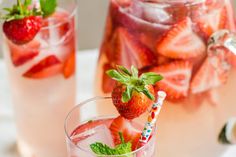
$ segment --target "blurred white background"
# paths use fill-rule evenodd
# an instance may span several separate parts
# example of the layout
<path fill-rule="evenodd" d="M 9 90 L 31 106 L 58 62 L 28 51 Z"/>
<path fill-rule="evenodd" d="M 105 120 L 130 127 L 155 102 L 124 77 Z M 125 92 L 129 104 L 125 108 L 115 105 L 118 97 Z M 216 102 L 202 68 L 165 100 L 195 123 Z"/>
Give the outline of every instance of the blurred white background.
<path fill-rule="evenodd" d="M 78 34 L 79 39 L 78 44 L 79 42 L 79 48 L 82 49 L 95 48 L 99 47 L 101 40 L 105 22 L 108 6 L 108 4 L 109 0 L 78 0 L 78 18 L 79 36 Z"/>

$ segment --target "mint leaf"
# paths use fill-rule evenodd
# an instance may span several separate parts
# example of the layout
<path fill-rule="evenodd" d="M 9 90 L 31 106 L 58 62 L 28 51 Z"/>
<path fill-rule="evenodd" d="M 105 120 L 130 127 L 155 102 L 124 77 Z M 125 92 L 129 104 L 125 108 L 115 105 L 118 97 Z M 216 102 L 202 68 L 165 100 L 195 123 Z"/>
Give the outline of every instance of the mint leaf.
<path fill-rule="evenodd" d="M 105 144 L 104 144 L 97 142 L 95 143 L 90 145 L 90 147 L 95 154 L 100 155 L 115 155 L 114 149 L 111 148 Z"/>
<path fill-rule="evenodd" d="M 146 83 L 144 84 L 152 84 L 153 85 L 157 83 L 157 82 L 162 80 L 164 78 L 162 76 L 157 74 L 153 72 L 150 72 L 142 74 L 140 78 Z"/>
<path fill-rule="evenodd" d="M 114 148 L 110 148 L 108 145 L 98 142 L 95 143 L 90 145 L 91 150 L 96 154 L 99 156 L 100 155 L 121 155 L 126 154 L 132 152 L 132 146 L 131 142 L 125 143 L 124 138 L 122 134 L 123 133 L 119 133 L 120 137 L 122 143 L 119 145 L 118 145 Z M 131 157 L 131 155 L 123 155 L 125 156 L 120 156 L 123 157 Z"/>
<path fill-rule="evenodd" d="M 40 3 L 41 9 L 43 13 L 43 17 L 47 17 L 55 12 L 57 5 L 57 0 L 40 0 Z"/>

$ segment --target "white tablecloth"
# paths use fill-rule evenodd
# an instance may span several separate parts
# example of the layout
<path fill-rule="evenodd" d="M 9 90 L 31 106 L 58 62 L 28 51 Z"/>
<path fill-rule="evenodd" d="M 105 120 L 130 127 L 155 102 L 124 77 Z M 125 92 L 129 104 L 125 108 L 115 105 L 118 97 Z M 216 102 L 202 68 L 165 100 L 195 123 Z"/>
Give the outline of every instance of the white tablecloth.
<path fill-rule="evenodd" d="M 18 157 L 16 153 L 16 143 L 15 145 L 16 138 L 16 134 L 13 117 L 12 106 L 9 88 L 9 84 L 8 84 L 6 68 L 4 63 L 1 59 L 0 62 L 0 157 Z M 77 91 L 78 95 L 77 98 L 78 98 L 77 102 L 81 102 L 81 101 L 91 97 L 93 96 L 93 81 L 97 62 L 98 52 L 97 50 L 89 50 L 85 51 L 82 51 L 78 53 L 77 58 L 77 77 L 78 81 L 77 83 L 77 87 L 79 87 Z"/>

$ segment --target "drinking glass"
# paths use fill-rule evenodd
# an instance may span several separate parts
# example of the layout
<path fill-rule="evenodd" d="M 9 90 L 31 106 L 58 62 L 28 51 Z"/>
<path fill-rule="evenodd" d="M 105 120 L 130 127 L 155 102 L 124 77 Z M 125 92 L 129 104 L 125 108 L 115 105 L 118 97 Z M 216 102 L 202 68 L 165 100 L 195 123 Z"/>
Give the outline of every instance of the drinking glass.
<path fill-rule="evenodd" d="M 8 72 L 11 89 L 12 99 L 14 106 L 14 113 L 17 130 L 17 142 L 20 154 L 24 157 L 66 157 L 66 143 L 64 139 L 63 124 L 64 119 L 70 108 L 71 108 L 75 105 L 76 91 L 75 66 L 76 52 L 76 33 L 75 20 L 77 5 L 76 0 L 57 0 L 58 5 L 54 14 L 43 20 L 43 26 L 33 40 L 26 44 L 22 45 L 16 45 L 4 36 L 3 43 L 3 52 Z M 3 7 L 9 6 L 14 2 L 10 1 L 4 1 Z"/>
<path fill-rule="evenodd" d="M 92 152 L 90 148 L 90 144 L 92 144 L 96 142 L 100 142 L 106 144 L 110 146 L 114 146 L 113 139 L 110 132 L 109 128 L 114 118 L 118 117 L 119 115 L 114 106 L 113 107 L 114 111 L 109 113 L 105 112 L 98 112 L 98 108 L 105 110 L 106 106 L 112 104 L 112 99 L 109 97 L 98 97 L 89 99 L 81 103 L 77 106 L 72 109 L 67 116 L 65 122 L 65 130 L 67 143 L 68 153 L 69 157 L 102 157 L 122 157 L 127 156 L 131 157 L 135 156 L 150 157 L 155 157 L 156 136 L 152 136 L 147 144 L 140 148 L 128 154 L 120 155 L 97 155 Z M 146 113 L 140 118 L 134 119 L 131 124 L 137 129 L 141 131 L 144 127 L 145 121 L 142 119 L 147 119 L 148 113 Z M 156 134 L 156 129 L 154 129 L 153 134 Z"/>
<path fill-rule="evenodd" d="M 109 78 L 106 73 L 107 70 L 113 68 L 118 64 L 129 68 L 133 65 L 138 68 L 141 73 L 149 71 L 155 72 L 162 75 L 164 79 L 156 84 L 156 89 L 163 90 L 167 93 L 168 102 L 163 111 L 158 122 L 160 126 L 158 139 L 159 145 L 158 154 L 161 156 L 175 156 L 179 154 L 192 157 L 199 156 L 218 157 L 226 151 L 228 147 L 222 145 L 217 141 L 220 131 L 227 120 L 236 115 L 235 97 L 234 94 L 236 83 L 236 56 L 229 53 L 229 60 L 217 68 L 212 68 L 211 61 L 211 57 L 207 49 L 209 40 L 213 34 L 223 29 L 233 32 L 236 32 L 235 18 L 233 5 L 231 0 L 168 0 L 110 0 L 104 34 L 100 49 L 100 53 L 98 61 L 95 91 L 96 95 L 110 95 L 116 81 Z M 100 109 L 109 112 L 110 104 L 104 109 Z"/>

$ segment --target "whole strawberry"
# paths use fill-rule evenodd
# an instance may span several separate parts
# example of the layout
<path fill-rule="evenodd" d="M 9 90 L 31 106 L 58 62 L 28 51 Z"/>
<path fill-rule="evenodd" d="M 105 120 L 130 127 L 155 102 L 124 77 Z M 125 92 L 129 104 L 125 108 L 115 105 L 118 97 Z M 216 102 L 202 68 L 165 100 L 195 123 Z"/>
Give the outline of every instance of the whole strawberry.
<path fill-rule="evenodd" d="M 155 99 L 154 94 L 154 89 L 153 85 L 162 79 L 162 76 L 156 74 L 151 72 L 147 73 L 143 73 L 139 78 L 138 74 L 138 70 L 135 67 L 131 66 L 131 72 L 124 67 L 122 66 L 117 66 L 117 70 L 111 70 L 107 71 L 107 73 L 110 77 L 118 82 L 114 88 L 112 92 L 112 99 L 113 103 L 117 109 L 121 116 L 127 119 L 133 119 L 138 117 L 145 112 L 146 112 L 149 107 L 153 104 Z"/>
<path fill-rule="evenodd" d="M 42 13 L 40 8 L 38 8 L 32 7 L 32 1 L 30 0 L 25 0 L 22 4 L 21 0 L 17 0 L 17 4 L 12 7 L 14 8 L 8 8 L 4 9 L 9 12 L 8 13 L 7 15 L 3 17 L 5 21 L 3 25 L 3 30 L 7 38 L 16 44 L 24 44 L 34 39 L 34 38 L 41 28 L 42 24 Z"/>

